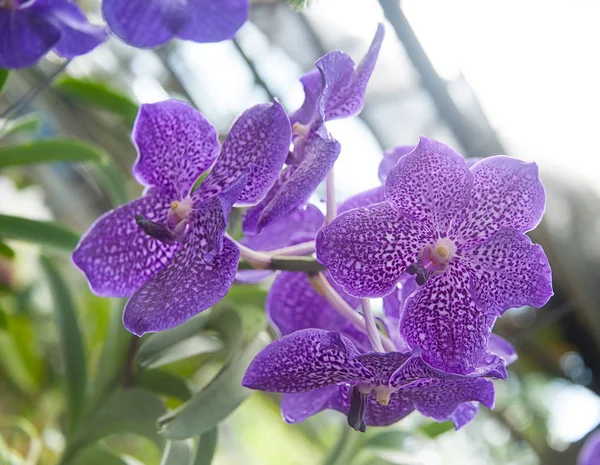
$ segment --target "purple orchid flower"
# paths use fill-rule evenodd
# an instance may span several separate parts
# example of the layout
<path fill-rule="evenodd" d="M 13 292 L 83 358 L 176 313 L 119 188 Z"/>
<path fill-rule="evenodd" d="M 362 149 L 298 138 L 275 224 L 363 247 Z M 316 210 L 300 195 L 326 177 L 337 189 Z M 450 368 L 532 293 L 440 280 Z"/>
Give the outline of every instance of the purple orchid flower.
<path fill-rule="evenodd" d="M 546 256 L 539 245 L 534 245 L 524 233 L 534 228 L 540 222 L 545 206 L 545 192 L 539 179 L 537 165 L 502 156 L 491 157 L 476 163 L 469 169 L 464 159 L 450 148 L 433 140 L 423 138 L 412 152 L 401 157 L 386 179 L 385 190 L 386 202 L 347 212 L 322 229 L 317 237 L 317 257 L 348 294 L 361 297 L 380 297 L 390 293 L 405 272 L 415 275 L 420 289 L 411 296 L 401 317 L 401 334 L 410 348 L 421 352 L 424 361 L 437 368 L 466 375 L 476 367 L 487 346 L 488 337 L 496 317 L 509 308 L 525 305 L 542 307 L 552 295 L 551 272 Z"/>
<path fill-rule="evenodd" d="M 249 8 L 249 0 L 123 0 L 103 0 L 102 10 L 109 27 L 123 41 L 135 47 L 155 47 L 164 43 L 175 37 L 201 43 L 218 42 L 231 39 L 248 18 Z"/>
<path fill-rule="evenodd" d="M 51 50 L 66 58 L 72 58 L 87 53 L 106 40 L 107 34 L 103 27 L 94 26 L 89 23 L 78 5 L 68 0 L 0 0 L 0 68 L 13 69 L 31 66 Z"/>
<path fill-rule="evenodd" d="M 475 416 L 478 402 L 489 408 L 494 407 L 494 387 L 490 379 L 506 378 L 505 361 L 499 356 L 490 356 L 490 362 L 467 375 L 449 374 L 428 365 L 419 357 L 397 352 L 381 353 L 360 351 L 349 337 L 338 332 L 319 329 L 303 329 L 282 337 L 269 345 L 254 358 L 241 383 L 248 388 L 271 392 L 285 392 L 282 402 L 282 411 L 284 419 L 289 422 L 298 422 L 326 408 L 337 410 L 347 415 L 349 424 L 356 430 L 365 431 L 366 426 L 386 426 L 403 418 L 415 409 L 437 421 L 452 420 L 458 430 Z"/>
<path fill-rule="evenodd" d="M 142 197 L 103 215 L 88 230 L 73 253 L 73 262 L 86 274 L 91 290 L 97 295 L 109 297 L 131 297 L 126 305 L 123 318 L 125 327 L 136 335 L 163 330 L 176 326 L 218 301 L 226 294 L 235 276 L 240 251 L 224 234 L 229 214 L 234 204 L 248 205 L 258 202 L 273 184 L 287 155 L 291 134 L 288 117 L 279 103 L 257 105 L 244 112 L 234 124 L 220 148 L 216 130 L 199 112 L 182 102 L 171 100 L 141 106 L 133 131 L 133 138 L 139 154 L 133 169 L 134 178 L 147 189 Z M 212 165 L 212 169 L 198 188 L 193 190 L 196 180 Z"/>
<path fill-rule="evenodd" d="M 300 79 L 304 87 L 305 100 L 301 108 L 290 116 L 290 120 L 294 127 L 294 149 L 288 158 L 286 168 L 264 200 L 245 214 L 243 226 L 245 234 L 260 234 L 266 226 L 286 215 L 308 199 L 312 193 L 325 178 L 337 159 L 341 149 L 339 143 L 328 134 L 324 124 L 327 121 L 352 116 L 360 112 L 364 105 L 364 96 L 367 84 L 375 65 L 384 36 L 384 27 L 380 24 L 368 52 L 357 67 L 348 55 L 338 51 L 326 54 L 315 63 L 317 69 L 305 75 Z"/>
<path fill-rule="evenodd" d="M 578 456 L 577 465 L 596 465 L 600 463 L 600 431 L 596 431 L 587 438 Z"/>

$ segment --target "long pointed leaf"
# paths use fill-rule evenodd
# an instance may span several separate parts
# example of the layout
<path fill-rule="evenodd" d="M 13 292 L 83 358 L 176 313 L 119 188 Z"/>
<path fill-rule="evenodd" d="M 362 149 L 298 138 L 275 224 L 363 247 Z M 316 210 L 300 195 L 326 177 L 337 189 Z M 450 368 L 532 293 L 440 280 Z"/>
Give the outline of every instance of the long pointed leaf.
<path fill-rule="evenodd" d="M 0 215 L 0 236 L 4 239 L 12 239 L 30 242 L 60 250 L 71 252 L 75 247 L 79 240 L 79 236 L 74 232 L 58 223 L 32 220 L 19 217 Z"/>
<path fill-rule="evenodd" d="M 107 163 L 107 158 L 101 149 L 84 142 L 76 140 L 64 139 L 48 139 L 27 143 L 7 146 L 0 148 L 0 168 L 12 166 L 20 166 L 34 164 L 58 162 L 84 162 Z"/>
<path fill-rule="evenodd" d="M 87 381 L 86 364 L 84 346 L 77 319 L 74 303 L 66 284 L 50 259 L 42 256 L 41 263 L 48 278 L 53 299 L 53 303 L 55 320 L 59 330 L 61 350 L 66 372 L 67 391 L 67 401 L 69 408 L 69 425 L 71 432 L 75 429 L 83 408 Z"/>
<path fill-rule="evenodd" d="M 195 452 L 195 460 L 189 465 L 211 465 L 216 449 L 218 437 L 218 428 L 213 428 L 202 435 L 197 442 L 197 446 Z"/>

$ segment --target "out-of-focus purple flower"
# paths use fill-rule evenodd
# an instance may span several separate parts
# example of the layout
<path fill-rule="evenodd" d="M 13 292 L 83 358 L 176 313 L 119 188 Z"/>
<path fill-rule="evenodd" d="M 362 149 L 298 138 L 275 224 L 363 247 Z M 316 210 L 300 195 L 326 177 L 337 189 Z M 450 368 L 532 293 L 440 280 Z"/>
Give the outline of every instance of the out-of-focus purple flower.
<path fill-rule="evenodd" d="M 142 105 L 133 130 L 133 138 L 139 154 L 132 171 L 136 180 L 147 188 L 142 197 L 103 215 L 88 230 L 73 253 L 73 261 L 86 275 L 91 289 L 97 295 L 111 297 L 131 297 L 125 308 L 123 320 L 127 329 L 136 335 L 173 328 L 218 301 L 227 293 L 236 273 L 240 250 L 224 236 L 228 216 L 234 204 L 254 204 L 262 198 L 274 182 L 287 154 L 291 136 L 288 117 L 279 103 L 256 105 L 242 114 L 234 124 L 222 147 L 218 145 L 217 130 L 197 111 L 182 102 L 171 100 L 155 104 Z M 198 188 L 193 190 L 196 180 L 212 165 L 212 169 Z"/>
<path fill-rule="evenodd" d="M 491 157 L 474 164 L 470 170 L 462 157 L 446 145 L 422 137 L 416 149 L 402 157 L 388 175 L 385 186 L 386 202 L 347 212 L 322 229 L 317 237 L 317 259 L 329 269 L 333 278 L 348 294 L 360 297 L 380 297 L 391 293 L 404 273 L 413 274 L 421 287 L 407 302 L 401 317 L 401 333 L 410 348 L 421 351 L 423 360 L 438 369 L 466 374 L 476 367 L 487 346 L 488 337 L 495 319 L 509 308 L 525 305 L 542 307 L 552 295 L 551 272 L 546 256 L 539 245 L 534 245 L 525 234 L 539 223 L 545 207 L 545 196 L 536 165 L 503 156 Z"/>
<path fill-rule="evenodd" d="M 494 387 L 490 379 L 505 377 L 504 359 L 490 354 L 490 362 L 466 376 L 445 373 L 428 365 L 420 358 L 397 352 L 381 353 L 371 352 L 361 353 L 352 340 L 339 332 L 316 329 L 305 329 L 286 335 L 272 343 L 257 355 L 248 368 L 242 383 L 245 387 L 270 392 L 281 392 L 286 394 L 282 401 L 282 413 L 287 422 L 298 422 L 328 407 L 346 413 L 350 426 L 363 432 L 367 426 L 383 426 L 391 424 L 403 418 L 415 409 L 437 421 L 452 420 L 458 429 L 475 416 L 478 402 L 491 409 L 494 404 Z"/>
<path fill-rule="evenodd" d="M 286 215 L 296 207 L 307 200 L 312 193 L 325 178 L 333 166 L 340 152 L 340 144 L 328 134 L 324 124 L 327 121 L 352 116 L 360 112 L 363 107 L 366 87 L 375 65 L 384 36 L 383 26 L 379 25 L 369 50 L 357 67 L 349 56 L 339 51 L 329 53 L 320 58 L 315 64 L 317 69 L 305 75 L 301 79 L 305 93 L 305 100 L 301 108 L 291 115 L 290 119 L 294 127 L 294 149 L 287 161 L 287 166 L 267 196 L 260 204 L 246 212 L 243 225 L 245 234 L 259 234 L 268 225 Z"/>
<path fill-rule="evenodd" d="M 587 438 L 578 456 L 577 465 L 596 465 L 600 464 L 600 431 L 596 431 Z"/>
<path fill-rule="evenodd" d="M 231 39 L 247 19 L 249 10 L 249 0 L 243 0 L 104 0 L 102 7 L 103 14 L 111 30 L 123 41 L 135 47 L 154 47 L 162 44 L 175 37 L 201 43 L 218 42 Z"/>
<path fill-rule="evenodd" d="M 71 58 L 88 53 L 107 38 L 107 33 L 103 27 L 94 26 L 89 23 L 79 6 L 69 0 L 1 0 L 0 5 L 0 68 L 13 69 L 31 66 L 51 50 L 66 58 Z"/>

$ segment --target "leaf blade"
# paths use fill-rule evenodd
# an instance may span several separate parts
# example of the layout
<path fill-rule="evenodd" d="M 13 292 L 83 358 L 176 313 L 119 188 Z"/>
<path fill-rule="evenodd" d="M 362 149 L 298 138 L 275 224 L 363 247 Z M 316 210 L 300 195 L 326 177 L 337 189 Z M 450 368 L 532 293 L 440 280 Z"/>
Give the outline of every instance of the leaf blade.
<path fill-rule="evenodd" d="M 93 162 L 102 164 L 107 162 L 108 159 L 101 149 L 88 143 L 83 142 L 75 139 L 47 139 L 21 144 L 10 145 L 0 148 L 0 168 L 5 168 L 11 166 L 19 166 L 35 164 L 58 162 Z"/>
<path fill-rule="evenodd" d="M 76 246 L 79 240 L 79 236 L 71 230 L 57 223 L 51 222 L 32 220 L 26 218 L 4 215 L 0 215 L 0 236 L 4 239 L 9 239 L 20 240 L 37 244 L 59 250 L 71 252 Z"/>

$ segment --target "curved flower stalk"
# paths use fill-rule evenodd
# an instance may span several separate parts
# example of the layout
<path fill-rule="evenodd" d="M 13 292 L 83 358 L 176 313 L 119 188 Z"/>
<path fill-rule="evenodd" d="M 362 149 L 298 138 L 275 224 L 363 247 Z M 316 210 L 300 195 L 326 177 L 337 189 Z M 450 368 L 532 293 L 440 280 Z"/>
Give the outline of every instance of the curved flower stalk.
<path fill-rule="evenodd" d="M 89 52 L 107 39 L 107 33 L 103 27 L 94 26 L 89 23 L 78 5 L 69 0 L 1 0 L 0 5 L 0 68 L 14 69 L 32 66 L 47 53 L 51 50 L 66 58 L 72 58 Z"/>
<path fill-rule="evenodd" d="M 249 0 L 103 0 L 102 10 L 109 27 L 121 40 L 135 47 L 155 47 L 165 43 L 175 37 L 201 43 L 218 42 L 231 39 L 248 18 L 249 8 Z"/>
<path fill-rule="evenodd" d="M 384 27 L 380 24 L 367 54 L 357 66 L 349 56 L 339 51 L 329 53 L 320 58 L 315 64 L 317 69 L 301 77 L 306 99 L 301 108 L 290 116 L 294 129 L 294 149 L 286 161 L 287 167 L 283 170 L 274 186 L 262 202 L 246 212 L 243 225 L 245 234 L 259 234 L 270 224 L 283 217 L 307 200 L 331 170 L 341 150 L 339 143 L 329 135 L 325 127 L 325 121 L 353 116 L 359 113 L 364 105 L 364 96 L 367 84 L 375 65 L 384 36 Z"/>
<path fill-rule="evenodd" d="M 470 168 L 461 156 L 445 145 L 423 137 L 412 152 L 400 157 L 396 166 L 390 171 L 385 183 L 385 202 L 347 212 L 322 229 L 317 237 L 317 259 L 328 268 L 333 278 L 348 294 L 360 297 L 382 297 L 393 291 L 405 272 L 414 275 L 419 288 L 408 301 L 400 322 L 401 334 L 411 350 L 420 352 L 424 361 L 436 368 L 466 375 L 474 370 L 486 350 L 489 334 L 496 318 L 509 308 L 525 305 L 542 307 L 552 295 L 550 266 L 541 247 L 532 243 L 524 233 L 536 227 L 545 209 L 545 196 L 536 165 L 503 156 L 491 157 L 476 163 Z"/>
<path fill-rule="evenodd" d="M 291 137 L 289 121 L 280 103 L 256 105 L 242 114 L 234 124 L 223 145 L 219 147 L 216 129 L 197 111 L 182 102 L 171 100 L 155 104 L 142 105 L 133 130 L 133 139 L 138 151 L 138 157 L 133 168 L 134 178 L 147 188 L 142 197 L 103 215 L 90 228 L 82 238 L 73 254 L 73 262 L 86 274 L 91 290 L 97 295 L 109 297 L 131 297 L 125 308 L 123 319 L 125 327 L 136 335 L 163 330 L 176 326 L 218 301 L 227 293 L 237 270 L 239 251 L 235 244 L 224 236 L 229 214 L 234 204 L 245 205 L 257 203 L 273 184 L 286 157 Z M 193 190 L 196 181 L 212 164 L 212 168 L 199 188 Z"/>

